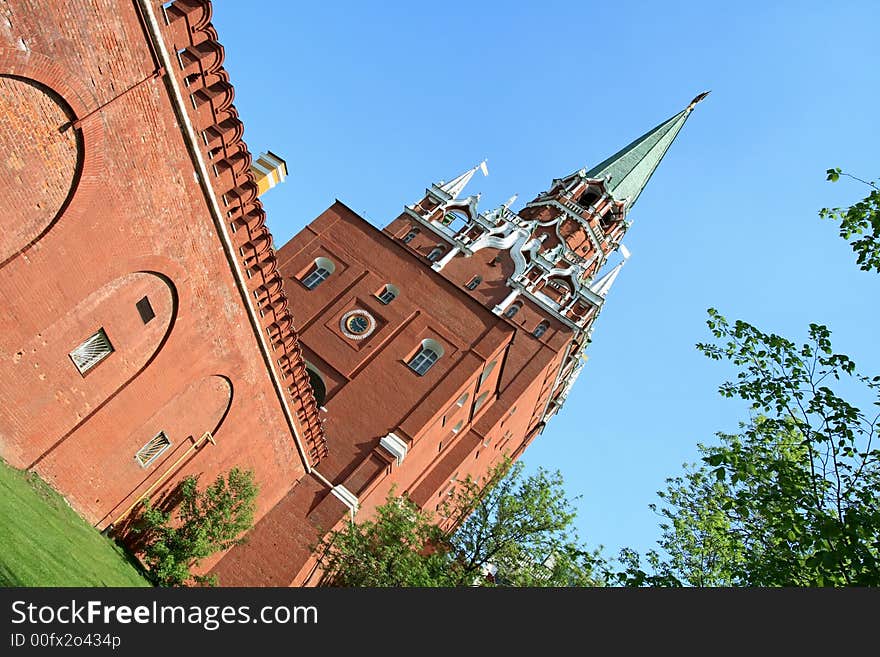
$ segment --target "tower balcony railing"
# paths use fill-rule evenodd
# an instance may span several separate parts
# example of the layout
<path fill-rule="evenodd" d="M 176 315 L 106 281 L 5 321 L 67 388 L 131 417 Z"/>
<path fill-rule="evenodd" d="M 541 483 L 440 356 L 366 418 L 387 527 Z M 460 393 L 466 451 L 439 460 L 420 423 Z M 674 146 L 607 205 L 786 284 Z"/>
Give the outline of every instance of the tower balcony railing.
<path fill-rule="evenodd" d="M 559 201 L 565 208 L 578 215 L 581 215 L 586 212 L 591 218 L 595 216 L 595 213 L 593 209 L 589 207 L 585 207 L 576 202 L 570 200 L 564 197 L 559 197 Z"/>

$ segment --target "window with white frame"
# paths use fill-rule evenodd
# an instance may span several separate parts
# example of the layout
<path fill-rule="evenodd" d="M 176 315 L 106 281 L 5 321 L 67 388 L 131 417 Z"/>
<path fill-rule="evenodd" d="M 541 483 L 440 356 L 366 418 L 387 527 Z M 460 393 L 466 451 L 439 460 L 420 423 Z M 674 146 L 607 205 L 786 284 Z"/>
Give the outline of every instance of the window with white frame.
<path fill-rule="evenodd" d="M 386 305 L 390 304 L 395 299 L 396 299 L 400 292 L 398 288 L 391 284 L 386 284 L 376 295 L 376 296 L 380 302 Z"/>
<path fill-rule="evenodd" d="M 101 328 L 68 354 L 80 373 L 84 375 L 113 352 L 114 350 L 103 328 Z"/>
<path fill-rule="evenodd" d="M 310 290 L 314 289 L 330 276 L 335 270 L 335 264 L 327 258 L 321 257 L 315 259 L 313 266 L 301 281 L 304 286 Z"/>
<path fill-rule="evenodd" d="M 423 340 L 419 351 L 412 357 L 408 363 L 409 367 L 420 376 L 424 375 L 444 353 L 443 347 L 437 341 L 430 339 Z"/>

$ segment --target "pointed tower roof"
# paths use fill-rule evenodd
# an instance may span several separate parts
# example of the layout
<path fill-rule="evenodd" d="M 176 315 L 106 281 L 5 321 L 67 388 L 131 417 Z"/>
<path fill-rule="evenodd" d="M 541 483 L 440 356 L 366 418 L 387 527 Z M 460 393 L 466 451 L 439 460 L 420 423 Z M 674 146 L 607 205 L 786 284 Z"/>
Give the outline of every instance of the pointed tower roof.
<path fill-rule="evenodd" d="M 482 170 L 483 174 L 487 176 L 488 172 L 485 159 L 483 161 L 467 171 L 461 174 L 448 183 L 439 183 L 435 186 L 450 196 L 450 200 L 457 198 L 474 175 L 477 170 Z"/>
<path fill-rule="evenodd" d="M 599 296 L 605 298 L 619 273 L 626 261 L 622 260 L 613 268 L 592 285 L 590 287 L 590 291 Z"/>
<path fill-rule="evenodd" d="M 585 177 L 599 179 L 611 176 L 606 188 L 616 201 L 625 201 L 627 210 L 631 209 L 670 146 L 680 131 L 694 107 L 710 93 L 704 92 L 694 98 L 687 107 L 654 128 L 587 172 Z"/>

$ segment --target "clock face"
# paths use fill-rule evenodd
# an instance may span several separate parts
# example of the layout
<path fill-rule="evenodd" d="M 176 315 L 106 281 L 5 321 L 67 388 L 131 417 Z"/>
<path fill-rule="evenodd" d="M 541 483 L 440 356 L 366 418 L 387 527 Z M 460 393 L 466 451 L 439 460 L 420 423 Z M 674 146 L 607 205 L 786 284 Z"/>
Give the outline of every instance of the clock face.
<path fill-rule="evenodd" d="M 355 309 L 344 314 L 340 322 L 340 327 L 344 335 L 353 340 L 359 340 L 364 338 L 371 334 L 375 328 L 376 322 L 370 313 L 362 309 Z"/>

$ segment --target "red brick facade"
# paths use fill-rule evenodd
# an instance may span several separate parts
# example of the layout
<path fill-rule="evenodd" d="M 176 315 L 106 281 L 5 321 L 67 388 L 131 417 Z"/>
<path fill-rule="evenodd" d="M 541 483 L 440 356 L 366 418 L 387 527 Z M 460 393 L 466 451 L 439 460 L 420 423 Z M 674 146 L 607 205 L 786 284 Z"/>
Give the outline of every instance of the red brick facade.
<path fill-rule="evenodd" d="M 14 466 L 35 470 L 62 492 L 74 508 L 99 529 L 110 525 L 147 491 L 160 494 L 188 473 L 210 479 L 233 466 L 254 468 L 260 488 L 258 516 L 264 515 L 326 455 L 326 444 L 260 204 L 249 168 L 251 159 L 234 106 L 207 2 L 151 3 L 144 12 L 137 2 L 33 2 L 14 0 L 0 7 L 0 222 L 0 455 Z M 82 374 L 70 354 L 102 328 L 113 352 Z M 144 466 L 134 456 L 162 431 L 172 445 Z M 194 445 L 208 431 L 215 440 Z M 156 14 L 156 30 L 151 32 L 149 13 Z"/>
<path fill-rule="evenodd" d="M 97 528 L 113 527 L 144 494 L 162 494 L 188 473 L 211 478 L 234 466 L 254 468 L 260 488 L 257 521 L 246 543 L 204 563 L 226 585 L 309 585 L 317 580 L 312 548 L 326 531 L 371 514 L 393 488 L 432 512 L 465 476 L 480 481 L 505 455 L 517 459 L 563 403 L 581 367 L 594 322 L 621 264 L 594 282 L 625 233 L 626 201 L 611 196 L 612 175 L 575 172 L 513 213 L 508 204 L 487 212 L 477 210 L 478 197 L 458 197 L 479 166 L 448 183 L 438 183 L 381 231 L 338 201 L 275 253 L 251 167 L 208 0 L 43 2 L 12 0 L 0 7 L 0 308 L 0 455 L 15 466 L 40 472 Z M 658 127 L 681 126 L 690 108 Z M 83 366 L 85 353 L 101 357 Z"/>

